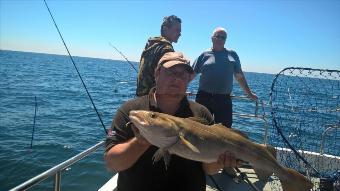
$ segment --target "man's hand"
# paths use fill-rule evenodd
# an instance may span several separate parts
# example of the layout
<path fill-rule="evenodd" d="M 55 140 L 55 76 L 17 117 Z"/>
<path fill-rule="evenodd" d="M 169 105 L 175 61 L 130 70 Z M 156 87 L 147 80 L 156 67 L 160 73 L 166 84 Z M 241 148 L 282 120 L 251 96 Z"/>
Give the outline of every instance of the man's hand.
<path fill-rule="evenodd" d="M 151 145 L 140 133 L 138 129 L 138 128 L 135 127 L 133 123 L 130 124 L 130 125 L 133 132 L 135 136 L 136 140 L 139 144 L 149 146 Z"/>
<path fill-rule="evenodd" d="M 212 175 L 218 173 L 220 169 L 225 168 L 234 168 L 239 166 L 242 162 L 241 160 L 237 159 L 236 159 L 234 155 L 228 152 L 225 152 L 220 155 L 217 161 L 218 162 L 208 163 L 203 163 L 203 169 L 206 174 Z"/>

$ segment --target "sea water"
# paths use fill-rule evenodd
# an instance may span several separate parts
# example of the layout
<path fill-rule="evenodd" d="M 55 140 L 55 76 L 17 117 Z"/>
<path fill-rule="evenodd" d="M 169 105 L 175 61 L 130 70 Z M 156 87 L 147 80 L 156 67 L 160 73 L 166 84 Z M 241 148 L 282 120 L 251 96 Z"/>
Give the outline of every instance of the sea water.
<path fill-rule="evenodd" d="M 0 50 L 0 57 L 0 190 L 8 190 L 92 146 L 105 138 L 105 133 L 102 126 L 71 61 L 69 56 Z M 123 102 L 134 97 L 136 86 L 136 79 L 137 75 L 133 68 L 125 61 L 79 57 L 74 57 L 75 62 L 106 128 L 109 128 L 116 111 Z M 81 190 L 97 190 L 115 174 L 107 170 L 103 161 L 103 147 L 93 154 L 62 172 L 62 190 L 66 191 Z M 249 85 L 264 103 L 268 103 L 270 87 L 274 75 L 258 73 L 245 73 Z M 251 138 L 259 142 L 263 142 L 264 124 L 261 120 L 250 121 L 247 119 L 234 117 L 234 126 L 246 131 Z M 238 113 L 255 114 L 255 103 L 250 101 L 245 103 L 234 101 L 234 111 Z M 37 186 L 32 190 L 51 190 L 53 186 L 53 176 Z M 34 118 L 35 104 L 37 104 L 37 108 L 33 146 L 30 150 L 32 131 Z M 190 83 L 188 90 L 192 92 L 197 92 L 198 78 Z M 235 81 L 233 95 L 243 95 L 243 91 Z M 133 63 L 137 69 L 139 63 Z"/>

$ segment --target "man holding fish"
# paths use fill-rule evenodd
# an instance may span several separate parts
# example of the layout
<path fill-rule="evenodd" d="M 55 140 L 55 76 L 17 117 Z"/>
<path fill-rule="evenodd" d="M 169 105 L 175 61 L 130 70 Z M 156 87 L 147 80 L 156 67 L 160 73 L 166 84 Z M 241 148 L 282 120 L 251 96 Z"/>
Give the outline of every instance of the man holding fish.
<path fill-rule="evenodd" d="M 232 154 L 222 151 L 214 161 L 202 162 L 181 157 L 177 155 L 164 154 L 161 152 L 156 152 L 160 147 L 167 147 L 171 144 L 185 141 L 171 136 L 149 136 L 138 129 L 131 122 L 129 117 L 130 111 L 137 110 L 144 110 L 163 113 L 183 118 L 195 117 L 204 123 L 213 124 L 213 118 L 209 111 L 203 106 L 187 99 L 186 94 L 186 90 L 189 83 L 194 78 L 194 72 L 189 63 L 182 53 L 176 52 L 168 52 L 161 58 L 155 71 L 155 76 L 156 86 L 150 91 L 149 95 L 142 96 L 129 101 L 125 103 L 118 109 L 112 124 L 112 135 L 107 138 L 106 143 L 105 159 L 107 167 L 111 170 L 119 173 L 117 188 L 119 190 L 179 190 L 194 191 L 205 190 L 206 185 L 205 174 L 213 174 L 223 167 L 236 167 L 237 161 Z M 166 163 L 158 159 L 163 156 Z M 190 147 L 190 142 L 186 144 Z"/>

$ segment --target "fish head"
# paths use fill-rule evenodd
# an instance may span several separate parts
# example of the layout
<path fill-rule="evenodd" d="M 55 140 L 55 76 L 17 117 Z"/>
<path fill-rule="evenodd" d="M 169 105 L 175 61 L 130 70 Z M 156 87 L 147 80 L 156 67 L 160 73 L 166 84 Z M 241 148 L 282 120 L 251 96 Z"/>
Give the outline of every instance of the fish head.
<path fill-rule="evenodd" d="M 152 144 L 161 148 L 165 148 L 169 147 L 174 144 L 179 140 L 178 131 L 179 129 L 171 115 L 151 111 L 139 110 L 132 110 L 129 114 L 129 118 L 134 125 L 139 131 L 141 135 L 145 138 Z"/>

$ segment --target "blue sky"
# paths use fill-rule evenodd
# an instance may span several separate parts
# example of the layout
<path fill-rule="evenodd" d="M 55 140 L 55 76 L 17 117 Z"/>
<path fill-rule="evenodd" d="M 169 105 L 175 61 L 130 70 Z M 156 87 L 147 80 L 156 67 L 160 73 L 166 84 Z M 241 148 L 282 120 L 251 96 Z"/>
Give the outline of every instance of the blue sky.
<path fill-rule="evenodd" d="M 182 34 L 178 43 L 174 44 L 175 50 L 184 52 L 192 61 L 203 51 L 211 47 L 211 34 L 214 28 L 221 26 L 227 29 L 228 33 L 226 47 L 237 51 L 244 71 L 275 73 L 288 66 L 296 66 L 317 68 L 340 69 L 340 1 L 332 0 L 293 0 L 281 1 L 259 0 L 223 1 L 187 0 L 177 1 L 173 0 L 161 1 L 151 0 L 145 1 L 75 0 L 46 0 L 67 44 L 72 55 L 123 60 L 121 56 L 108 44 L 110 42 L 124 53 L 126 57 L 132 61 L 138 61 L 148 37 L 160 35 L 160 26 L 164 16 L 174 14 L 182 19 Z M 46 8 L 42 0 L 0 0 L 0 48 L 6 50 L 13 50 L 59 54 L 67 54 Z"/>

